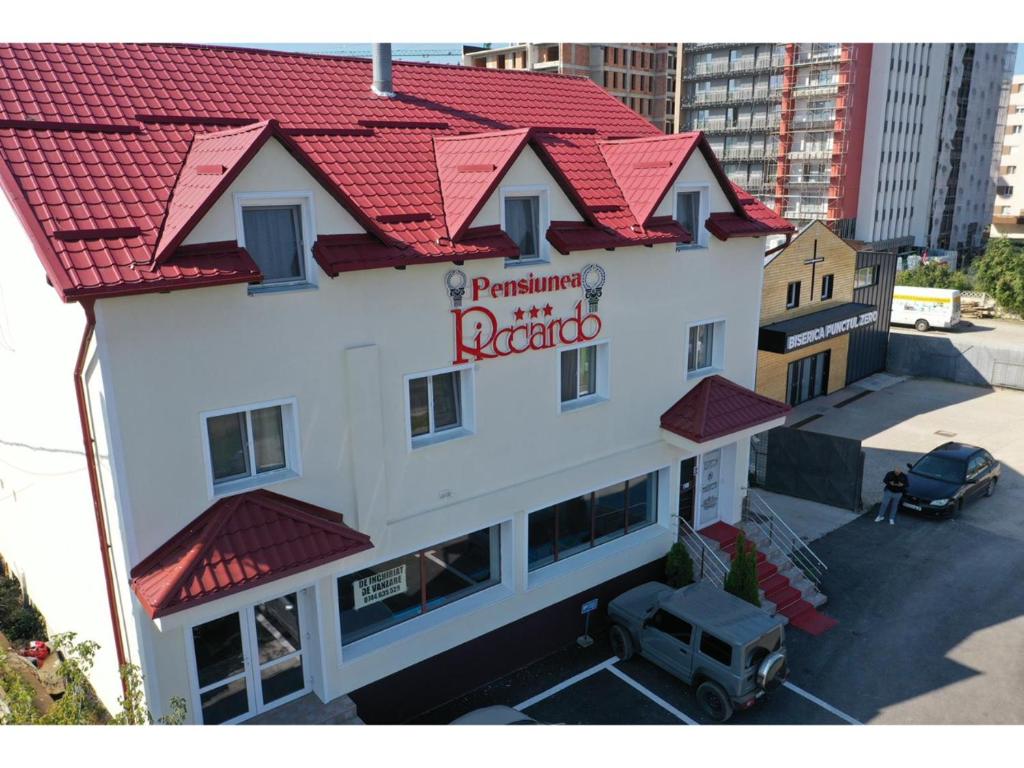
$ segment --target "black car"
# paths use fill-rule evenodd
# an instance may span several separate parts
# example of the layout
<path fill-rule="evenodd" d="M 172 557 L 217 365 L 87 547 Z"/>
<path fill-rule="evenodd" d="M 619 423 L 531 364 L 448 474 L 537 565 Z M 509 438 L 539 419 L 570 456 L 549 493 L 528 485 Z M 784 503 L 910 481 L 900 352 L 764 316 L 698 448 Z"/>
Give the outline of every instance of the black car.
<path fill-rule="evenodd" d="M 947 442 L 931 451 L 913 464 L 908 464 L 908 487 L 901 501 L 901 511 L 915 512 L 944 517 L 952 517 L 962 509 L 965 504 L 980 496 L 991 496 L 995 490 L 1001 471 L 1001 465 L 986 451 L 978 447 L 956 442 Z"/>

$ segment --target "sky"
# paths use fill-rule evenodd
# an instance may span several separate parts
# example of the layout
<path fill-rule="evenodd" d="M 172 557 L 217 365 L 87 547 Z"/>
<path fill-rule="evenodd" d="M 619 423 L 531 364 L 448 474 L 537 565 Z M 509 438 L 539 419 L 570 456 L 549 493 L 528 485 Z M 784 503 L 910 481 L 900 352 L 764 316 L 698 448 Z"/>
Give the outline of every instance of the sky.
<path fill-rule="evenodd" d="M 1018 44 L 1017 49 L 1017 53 L 1015 67 L 1015 74 L 1024 74 L 1024 44 Z"/>

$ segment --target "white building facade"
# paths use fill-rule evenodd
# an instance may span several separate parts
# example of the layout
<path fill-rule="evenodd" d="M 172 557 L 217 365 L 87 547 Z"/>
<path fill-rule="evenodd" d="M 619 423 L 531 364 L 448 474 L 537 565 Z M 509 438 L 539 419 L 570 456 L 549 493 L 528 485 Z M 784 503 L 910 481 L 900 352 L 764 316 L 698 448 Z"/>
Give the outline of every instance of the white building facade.
<path fill-rule="evenodd" d="M 1007 99 L 1002 142 L 995 161 L 998 167 L 993 216 L 990 237 L 1024 238 L 1024 75 L 1014 75 Z"/>
<path fill-rule="evenodd" d="M 722 378 L 749 390 L 754 385 L 764 237 L 787 226 L 753 221 L 700 136 L 609 139 L 601 147 L 645 239 L 631 246 L 590 225 L 577 192 L 561 177 L 541 141 L 524 140 L 490 169 L 494 179 L 463 213 L 461 232 L 489 232 L 514 244 L 504 256 L 334 268 L 321 245 L 370 237 L 365 209 L 352 205 L 283 130 L 265 124 L 210 132 L 186 153 L 156 249 L 171 240 L 171 259 L 225 244 L 251 254 L 260 274 L 228 284 L 82 299 L 96 323 L 90 332 L 79 311 L 54 300 L 25 231 L 33 226 L 8 174 L 5 242 L 11 255 L 0 268 L 7 338 L 4 411 L 3 482 L 1 550 L 56 630 L 71 629 L 102 643 L 95 681 L 102 700 L 114 706 L 119 661 L 141 665 L 150 710 L 160 717 L 173 696 L 185 699 L 192 723 L 242 722 L 309 696 L 327 704 L 348 693 L 371 710 L 403 688 L 403 670 L 430 675 L 434 659 L 440 688 L 445 666 L 480 652 L 468 644 L 485 635 L 509 646 L 525 626 L 544 626 L 539 643 L 568 644 L 578 633 L 579 603 L 660 575 L 661 560 L 677 536 L 681 513 L 696 527 L 738 520 L 745 488 L 750 435 L 781 422 L 782 406 L 747 393 L 762 415 L 723 432 L 669 410 L 694 389 Z M 101 545 L 98 549 L 70 368 L 85 329 L 83 383 L 95 454 Z M 688 460 L 701 479 L 695 509 L 680 511 L 681 466 Z M 55 510 L 68 517 L 56 542 L 39 539 L 34 524 Z M 458 193 L 438 159 L 452 241 Z M 259 138 L 234 160 L 209 161 L 214 145 L 227 158 L 234 142 L 257 130 Z M 564 233 L 595 232 L 605 247 L 567 246 Z M 485 74 L 499 91 L 520 74 Z M 458 174 L 478 173 L 483 164 L 461 163 Z M 208 175 L 225 177 L 217 188 L 203 189 Z M 110 571 L 110 601 L 105 597 L 104 564 Z"/>

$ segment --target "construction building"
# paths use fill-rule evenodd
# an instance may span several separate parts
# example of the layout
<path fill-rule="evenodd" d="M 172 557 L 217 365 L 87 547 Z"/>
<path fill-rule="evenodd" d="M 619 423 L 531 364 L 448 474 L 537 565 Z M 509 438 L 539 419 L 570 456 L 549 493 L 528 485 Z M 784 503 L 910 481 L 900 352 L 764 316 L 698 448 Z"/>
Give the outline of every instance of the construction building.
<path fill-rule="evenodd" d="M 675 116 L 672 110 L 675 81 L 669 77 L 670 65 L 674 73 L 674 45 L 662 43 L 564 43 L 516 43 L 500 48 L 463 46 L 463 65 L 475 67 L 527 70 L 586 77 L 591 79 L 661 130 L 670 133 L 675 132 Z"/>
<path fill-rule="evenodd" d="M 1017 168 L 1024 168 L 1024 75 L 1017 75 L 1012 78 L 1012 84 L 1008 97 L 1008 104 L 1003 113 L 1005 120 L 1001 149 L 997 156 L 998 171 L 990 236 L 1024 239 L 1024 173 Z"/>
<path fill-rule="evenodd" d="M 1014 58 L 1013 46 L 1002 44 L 934 44 L 762 43 L 679 44 L 676 54 L 677 131 L 703 130 L 722 161 L 731 180 L 755 194 L 799 226 L 820 219 L 842 236 L 874 243 L 875 247 L 954 249 L 968 258 L 982 247 L 994 188 L 993 158 L 1008 81 Z"/>

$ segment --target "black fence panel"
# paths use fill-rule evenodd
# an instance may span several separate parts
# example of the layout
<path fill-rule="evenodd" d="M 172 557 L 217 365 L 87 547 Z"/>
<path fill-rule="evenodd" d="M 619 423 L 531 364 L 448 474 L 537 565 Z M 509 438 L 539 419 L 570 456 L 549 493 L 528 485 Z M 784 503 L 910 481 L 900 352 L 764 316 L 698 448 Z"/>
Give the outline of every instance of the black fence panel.
<path fill-rule="evenodd" d="M 861 494 L 864 466 L 864 457 L 859 440 L 805 431 L 788 427 L 779 427 L 756 436 L 752 441 L 750 482 L 767 490 L 857 511 L 861 506 Z"/>

